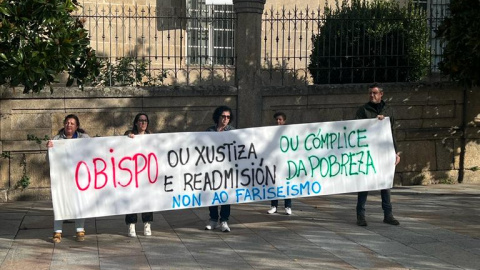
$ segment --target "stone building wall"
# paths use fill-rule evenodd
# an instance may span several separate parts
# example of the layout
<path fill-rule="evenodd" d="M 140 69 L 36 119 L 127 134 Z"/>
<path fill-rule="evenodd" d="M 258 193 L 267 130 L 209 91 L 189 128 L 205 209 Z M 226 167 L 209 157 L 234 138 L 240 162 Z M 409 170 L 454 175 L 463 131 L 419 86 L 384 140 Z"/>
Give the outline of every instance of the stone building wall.
<path fill-rule="evenodd" d="M 167 87 L 151 89 L 125 88 L 87 89 L 83 91 L 56 87 L 53 94 L 46 92 L 25 95 L 18 90 L 0 88 L 0 146 L 2 153 L 10 152 L 10 158 L 0 158 L 0 201 L 28 199 L 46 199 L 50 197 L 50 184 L 44 137 L 53 137 L 61 127 L 63 119 L 67 114 L 74 113 L 79 116 L 82 127 L 92 136 L 119 136 L 130 128 L 136 112 L 146 112 L 150 115 L 152 129 L 156 132 L 179 132 L 202 131 L 212 124 L 211 114 L 217 106 L 224 104 L 233 108 L 235 113 L 249 105 L 239 104 L 237 88 L 224 86 Z M 384 97 L 397 111 L 397 142 L 403 158 L 396 171 L 395 185 L 407 185 L 445 183 L 456 183 L 460 166 L 460 147 L 462 135 L 461 129 L 463 108 L 463 89 L 452 84 L 386 84 Z M 352 119 L 358 106 L 368 101 L 366 85 L 360 85 L 270 87 L 264 86 L 261 92 L 261 115 L 257 115 L 263 125 L 273 125 L 273 112 L 282 110 L 288 115 L 288 124 L 346 120 Z M 478 88 L 467 92 L 467 107 L 466 152 L 464 164 L 465 172 L 464 182 L 480 182 L 480 176 L 480 155 L 480 92 Z M 30 185 L 23 190 L 16 185 L 25 173 L 30 179 Z M 27 140 L 28 133 L 33 135 L 41 141 Z"/>
<path fill-rule="evenodd" d="M 384 84 L 385 88 L 384 99 L 393 106 L 396 112 L 396 135 L 399 151 L 401 151 L 401 161 L 396 170 L 395 185 L 410 185 L 444 183 L 457 183 L 460 164 L 460 147 L 462 135 L 461 127 L 464 102 L 463 97 L 463 88 L 450 83 L 416 84 L 400 83 Z M 346 120 L 353 119 L 358 106 L 368 101 L 366 85 L 310 86 L 304 89 L 285 89 L 277 88 L 267 90 L 263 98 L 263 119 L 272 122 L 272 115 L 275 110 L 282 110 L 288 115 L 290 124 L 297 123 Z M 464 182 L 480 182 L 480 176 L 480 90 L 476 88 L 467 92 L 467 104 L 466 152 L 464 165 L 465 171 Z"/>
<path fill-rule="evenodd" d="M 62 126 L 63 119 L 67 115 L 73 113 L 79 116 L 82 128 L 91 136 L 114 136 L 123 135 L 126 130 L 131 129 L 134 116 L 139 112 L 145 112 L 149 115 L 151 128 L 155 132 L 169 132 L 202 131 L 212 124 L 211 113 L 221 103 L 237 109 L 236 98 L 236 89 L 219 86 L 207 88 L 203 87 L 191 88 L 168 88 L 149 90 L 130 88 L 94 89 L 88 89 L 84 91 L 61 88 L 56 88 L 53 94 L 47 92 L 25 95 L 17 91 L 1 88 L 0 125 L 1 152 L 10 152 L 11 158 L 0 158 L 0 201 L 20 199 L 35 199 L 48 198 L 50 194 L 50 185 L 48 165 L 45 158 L 46 152 L 45 141 L 38 142 L 26 139 L 29 134 L 41 139 L 54 136 Z M 23 191 L 16 187 L 23 174 L 23 167 L 20 163 L 25 153 L 26 161 L 26 171 L 31 183 L 28 188 Z"/>

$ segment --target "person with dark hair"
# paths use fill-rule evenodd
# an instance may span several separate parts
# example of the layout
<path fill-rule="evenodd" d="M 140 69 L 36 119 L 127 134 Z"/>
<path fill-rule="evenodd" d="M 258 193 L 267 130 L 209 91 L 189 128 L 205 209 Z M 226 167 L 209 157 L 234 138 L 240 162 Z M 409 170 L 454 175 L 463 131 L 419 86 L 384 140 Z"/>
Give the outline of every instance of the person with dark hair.
<path fill-rule="evenodd" d="M 80 128 L 80 122 L 78 117 L 74 114 L 70 114 L 65 117 L 63 123 L 64 127 L 60 129 L 57 135 L 53 137 L 53 139 L 48 141 L 46 145 L 48 149 L 54 147 L 53 140 L 71 139 L 82 138 L 90 138 L 88 134 L 84 130 Z M 85 240 L 85 231 L 84 227 L 85 219 L 75 219 L 76 237 L 76 241 L 80 242 Z M 62 239 L 63 225 L 64 220 L 54 220 L 54 234 L 52 240 L 55 243 L 60 243 Z"/>
<path fill-rule="evenodd" d="M 287 118 L 285 113 L 281 112 L 276 112 L 273 117 L 278 125 L 285 125 L 286 121 Z M 284 200 L 285 214 L 287 215 L 291 215 L 292 213 L 291 207 L 292 207 L 291 199 L 286 199 Z M 266 212 L 269 214 L 273 214 L 277 212 L 278 202 L 278 200 L 272 200 L 271 203 L 271 208 Z"/>
<path fill-rule="evenodd" d="M 233 114 L 232 109 L 226 106 L 221 106 L 216 108 L 213 114 L 212 118 L 215 124 L 207 129 L 206 131 L 213 132 L 221 132 L 235 129 L 230 124 L 233 120 Z M 221 205 L 220 210 L 220 227 L 223 232 L 230 232 L 230 229 L 228 225 L 228 222 L 230 214 L 230 205 Z M 218 222 L 219 220 L 218 206 L 209 206 L 209 221 L 204 230 L 213 230 L 219 226 Z"/>
<path fill-rule="evenodd" d="M 230 107 L 226 106 L 220 106 L 215 109 L 213 114 L 212 117 L 213 122 L 214 121 L 215 125 L 208 128 L 207 131 L 225 131 L 232 130 L 235 128 L 229 125 L 229 124 L 234 121 L 234 118 L 233 113 Z"/>
<path fill-rule="evenodd" d="M 394 112 L 392 108 L 386 104 L 385 100 L 382 100 L 383 94 L 383 89 L 379 84 L 375 83 L 369 86 L 369 102 L 359 107 L 356 113 L 356 119 L 365 119 L 376 118 L 382 121 L 387 116 L 389 117 L 391 124 L 393 141 L 396 154 L 395 166 L 400 162 L 400 157 L 398 152 L 394 134 L 394 127 L 395 123 Z M 399 221 L 394 218 L 392 211 L 392 205 L 390 199 L 390 189 L 385 189 L 381 191 L 382 208 L 384 212 L 384 218 L 383 222 L 392 225 L 399 225 Z M 368 191 L 358 192 L 356 211 L 357 213 L 357 226 L 367 226 L 367 223 L 365 219 L 365 207 L 368 195 Z"/>
<path fill-rule="evenodd" d="M 135 116 L 131 130 L 127 130 L 124 134 L 131 138 L 135 138 L 135 135 L 151 134 L 151 132 L 148 128 L 149 124 L 149 119 L 147 114 L 143 113 L 139 113 Z M 137 214 L 136 213 L 132 214 L 127 214 L 125 217 L 125 221 L 128 226 L 128 237 L 136 237 L 136 228 L 135 228 L 137 221 Z M 153 220 L 153 212 L 146 212 L 141 214 L 144 225 L 144 236 L 151 236 L 151 223 Z"/>

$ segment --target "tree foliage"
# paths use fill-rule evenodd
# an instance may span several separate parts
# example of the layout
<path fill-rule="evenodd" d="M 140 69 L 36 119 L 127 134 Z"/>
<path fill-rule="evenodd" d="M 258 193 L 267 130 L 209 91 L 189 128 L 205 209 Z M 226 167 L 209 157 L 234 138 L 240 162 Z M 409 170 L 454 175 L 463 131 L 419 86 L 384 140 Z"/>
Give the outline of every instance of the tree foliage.
<path fill-rule="evenodd" d="M 443 53 L 443 59 L 439 64 L 439 68 L 445 75 L 449 75 L 450 78 L 468 87 L 480 85 L 480 0 L 451 0 L 450 5 L 450 15 L 442 22 L 437 31 L 438 37 L 442 38 L 446 44 Z"/>
<path fill-rule="evenodd" d="M 102 64 L 99 75 L 93 78 L 89 78 L 85 81 L 87 85 L 91 85 L 97 87 L 112 86 L 116 85 L 119 86 L 155 86 L 160 85 L 167 76 L 166 71 L 159 71 L 155 77 L 152 73 L 148 66 L 152 63 L 146 60 L 133 57 L 124 57 L 122 58 L 117 58 L 115 62 L 111 62 L 107 59 L 100 60 Z"/>
<path fill-rule="evenodd" d="M 339 83 L 357 83 L 378 81 L 379 82 L 414 81 L 426 76 L 429 66 L 428 35 L 426 15 L 422 10 L 416 8 L 411 3 L 401 8 L 397 1 L 388 1 L 376 0 L 369 2 L 362 0 L 352 0 L 351 2 L 344 0 L 340 5 L 337 1 L 335 10 L 325 6 L 325 14 L 319 29 L 319 34 L 313 36 L 313 48 L 310 57 L 309 69 L 316 84 Z"/>
<path fill-rule="evenodd" d="M 98 75 L 100 64 L 93 49 L 89 45 L 88 32 L 84 29 L 82 21 L 72 16 L 72 12 L 78 8 L 77 0 L 0 0 L 0 85 L 4 84 L 13 87 L 23 85 L 25 94 L 30 91 L 38 92 L 48 85 L 51 89 L 51 84 L 59 73 L 64 72 L 68 73 L 67 86 L 71 86 L 76 80 L 78 85 L 83 86 L 83 80 L 90 75 Z"/>

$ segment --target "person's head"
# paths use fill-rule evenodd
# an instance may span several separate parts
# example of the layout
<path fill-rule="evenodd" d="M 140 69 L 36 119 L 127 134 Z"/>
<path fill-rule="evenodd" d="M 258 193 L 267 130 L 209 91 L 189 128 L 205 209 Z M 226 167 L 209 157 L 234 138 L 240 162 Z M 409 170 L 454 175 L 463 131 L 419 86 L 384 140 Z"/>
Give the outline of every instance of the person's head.
<path fill-rule="evenodd" d="M 74 114 L 68 114 L 64 119 L 63 123 L 63 127 L 64 128 L 60 129 L 59 133 L 64 133 L 67 138 L 71 138 L 77 131 L 82 132 L 84 132 L 84 130 L 80 128 L 80 122 L 78 117 Z"/>
<path fill-rule="evenodd" d="M 383 95 L 383 88 L 377 83 L 375 83 L 369 86 L 369 99 L 371 103 L 375 103 L 377 104 L 381 102 Z"/>
<path fill-rule="evenodd" d="M 213 120 L 217 126 L 225 126 L 229 124 L 233 121 L 233 113 L 231 108 L 227 106 L 220 106 L 215 109 L 215 110 L 212 117 Z"/>
<path fill-rule="evenodd" d="M 286 122 L 286 118 L 287 120 L 286 114 L 282 112 L 276 112 L 273 117 L 275 120 L 278 126 L 279 125 L 284 125 Z"/>
<path fill-rule="evenodd" d="M 134 118 L 132 130 L 134 134 L 137 134 L 150 133 L 148 129 L 149 121 L 148 115 L 145 113 L 138 113 Z"/>

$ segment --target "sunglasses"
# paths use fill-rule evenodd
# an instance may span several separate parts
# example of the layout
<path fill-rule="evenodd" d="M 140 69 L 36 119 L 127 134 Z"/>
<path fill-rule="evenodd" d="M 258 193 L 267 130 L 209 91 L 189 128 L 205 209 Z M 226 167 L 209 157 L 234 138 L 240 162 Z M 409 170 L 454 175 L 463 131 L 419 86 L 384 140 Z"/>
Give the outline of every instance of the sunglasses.
<path fill-rule="evenodd" d="M 229 115 L 221 115 L 222 118 L 230 119 L 232 117 Z"/>

